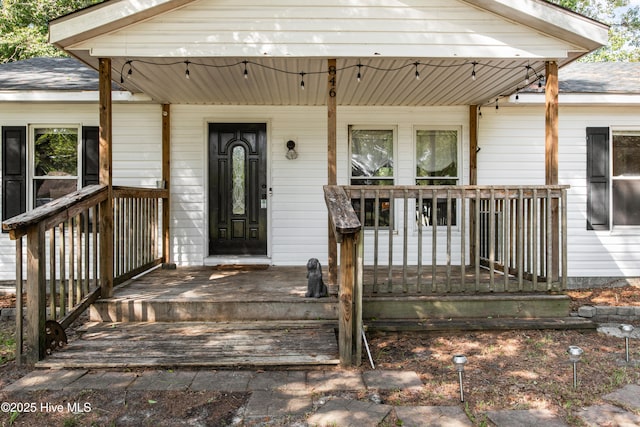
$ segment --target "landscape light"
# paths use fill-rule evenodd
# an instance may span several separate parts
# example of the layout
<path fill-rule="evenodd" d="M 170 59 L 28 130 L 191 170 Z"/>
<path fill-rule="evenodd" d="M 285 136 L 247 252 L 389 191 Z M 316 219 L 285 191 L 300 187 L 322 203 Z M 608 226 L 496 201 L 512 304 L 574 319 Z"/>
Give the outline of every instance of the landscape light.
<path fill-rule="evenodd" d="M 460 401 L 464 403 L 463 381 L 463 377 L 464 367 L 468 360 L 464 355 L 459 354 L 453 356 L 452 360 L 456 369 L 458 373 L 459 378 L 460 396 Z"/>
<path fill-rule="evenodd" d="M 629 324 L 621 324 L 619 327 L 622 332 L 625 339 L 625 359 L 628 364 L 630 361 L 629 344 L 630 336 L 634 329 L 634 326 Z"/>
<path fill-rule="evenodd" d="M 577 364 L 580 360 L 582 355 L 584 352 L 580 347 L 576 346 L 570 346 L 567 351 L 570 361 L 573 365 L 573 384 L 574 388 L 577 388 Z"/>

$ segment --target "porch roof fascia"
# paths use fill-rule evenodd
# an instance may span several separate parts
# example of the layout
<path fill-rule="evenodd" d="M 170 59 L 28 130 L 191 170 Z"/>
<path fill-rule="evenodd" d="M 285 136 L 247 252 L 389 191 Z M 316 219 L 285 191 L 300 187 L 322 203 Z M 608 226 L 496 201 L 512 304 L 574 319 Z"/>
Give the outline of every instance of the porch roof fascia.
<path fill-rule="evenodd" d="M 114 31 L 132 24 L 178 8 L 193 2 L 197 0 L 147 0 L 143 1 L 119 0 L 109 0 L 77 11 L 53 20 L 49 22 L 49 42 L 55 46 L 63 50 L 67 47 L 79 41 L 85 40 Z"/>
<path fill-rule="evenodd" d="M 0 102 L 13 102 L 17 103 L 26 102 L 65 103 L 95 103 L 99 101 L 99 91 L 88 91 L 40 90 L 6 90 L 0 92 Z M 112 91 L 112 102 L 117 103 L 149 103 L 158 104 L 146 94 L 138 93 L 133 93 L 126 91 Z"/>
<path fill-rule="evenodd" d="M 505 18 L 514 20 L 546 34 L 551 34 L 563 40 L 585 48 L 589 52 L 607 44 L 609 26 L 605 24 L 546 1 L 536 0 L 462 0 L 467 3 L 491 12 Z M 576 57 L 583 56 L 583 52 Z"/>

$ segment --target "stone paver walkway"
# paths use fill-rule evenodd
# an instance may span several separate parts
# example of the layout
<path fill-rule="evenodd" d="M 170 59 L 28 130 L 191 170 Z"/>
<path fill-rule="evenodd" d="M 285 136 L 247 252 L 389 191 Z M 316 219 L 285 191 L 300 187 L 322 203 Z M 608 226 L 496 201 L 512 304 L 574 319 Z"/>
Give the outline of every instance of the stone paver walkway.
<path fill-rule="evenodd" d="M 369 427 L 379 425 L 392 413 L 404 426 L 437 427 L 468 427 L 473 425 L 464 411 L 464 405 L 452 400 L 452 406 L 397 406 L 381 403 L 377 392 L 385 390 L 406 390 L 419 393 L 424 386 L 415 372 L 382 370 L 359 372 L 345 370 L 317 371 L 188 371 L 152 370 L 139 373 L 79 370 L 36 370 L 4 388 L 4 392 L 51 390 L 66 390 L 73 391 L 93 389 L 162 390 L 251 392 L 249 399 L 237 415 L 237 425 L 254 426 L 279 425 L 288 420 L 305 420 L 290 425 L 311 426 Z M 628 385 L 602 398 L 610 403 L 585 408 L 576 414 L 587 426 L 600 426 L 604 424 L 615 426 L 640 426 L 640 385 Z M 530 426 L 566 427 L 566 423 L 551 412 L 538 410 L 487 411 L 487 418 L 497 427 Z"/>

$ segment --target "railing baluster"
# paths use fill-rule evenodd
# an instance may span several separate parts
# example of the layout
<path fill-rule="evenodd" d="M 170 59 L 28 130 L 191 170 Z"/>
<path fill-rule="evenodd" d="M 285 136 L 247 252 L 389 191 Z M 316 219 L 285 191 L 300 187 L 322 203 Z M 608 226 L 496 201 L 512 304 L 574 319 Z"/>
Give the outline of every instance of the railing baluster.
<path fill-rule="evenodd" d="M 474 290 L 476 293 L 479 291 L 480 283 L 480 272 L 481 252 L 480 254 L 481 246 L 480 239 L 481 219 L 481 206 L 480 189 L 476 188 L 475 193 L 475 223 L 476 225 L 474 229 L 475 233 L 474 240 L 475 238 L 475 253 L 474 257 L 475 263 L 475 286 Z"/>
<path fill-rule="evenodd" d="M 451 217 L 452 215 L 452 211 L 451 190 L 447 190 L 446 208 L 447 214 L 446 223 L 447 221 L 447 232 L 446 255 L 446 274 L 447 278 L 446 283 L 446 292 L 452 292 L 451 275 L 451 260 L 452 242 L 451 225 L 452 221 Z"/>
<path fill-rule="evenodd" d="M 417 263 L 417 292 L 420 293 L 423 291 L 422 286 L 422 260 L 423 240 L 422 242 L 423 234 L 423 193 L 421 188 L 418 192 L 417 221 L 418 234 Z"/>
<path fill-rule="evenodd" d="M 56 248 L 55 227 L 49 230 L 49 291 L 49 306 L 51 319 L 56 319 L 57 310 L 56 309 L 56 294 L 57 296 L 56 284 L 57 280 L 56 275 Z"/>
<path fill-rule="evenodd" d="M 568 268 L 567 253 L 567 245 L 568 223 L 567 225 L 568 217 L 568 209 L 567 190 L 562 188 L 561 195 L 561 226 L 562 232 L 561 243 L 562 271 L 561 286 L 561 290 L 564 291 L 567 289 L 567 272 Z"/>
<path fill-rule="evenodd" d="M 98 223 L 99 214 L 98 209 L 98 205 L 92 207 L 93 217 L 92 233 L 93 253 L 93 275 L 94 289 L 98 287 L 98 275 L 99 267 L 98 262 L 99 258 L 98 249 L 98 235 L 97 233 L 99 224 Z"/>
<path fill-rule="evenodd" d="M 408 242 L 408 225 L 409 221 L 408 196 L 408 190 L 409 189 L 405 188 L 403 194 L 404 204 L 404 210 L 403 241 L 403 260 L 402 275 L 403 281 L 402 285 L 404 294 L 408 292 L 407 271 Z"/>
<path fill-rule="evenodd" d="M 538 251 L 538 208 L 537 191 L 534 187 L 532 197 L 532 231 L 532 244 L 531 242 L 532 250 L 532 285 L 533 291 L 537 291 L 538 267 L 537 261 Z"/>
<path fill-rule="evenodd" d="M 494 187 L 490 189 L 489 213 L 489 270 L 490 282 L 489 287 L 491 292 L 495 291 L 494 267 L 495 259 L 496 227 L 495 193 Z"/>
<path fill-rule="evenodd" d="M 552 207 L 551 189 L 547 188 L 545 221 L 546 227 L 546 290 L 550 292 L 553 279 L 553 241 L 552 234 L 553 230 Z"/>
<path fill-rule="evenodd" d="M 505 189 L 504 195 L 503 210 L 503 267 L 504 279 L 503 292 L 506 292 L 510 289 L 508 289 L 510 249 L 510 208 L 509 189 Z"/>
<path fill-rule="evenodd" d="M 431 293 L 437 292 L 437 226 L 438 222 L 437 209 L 437 190 L 431 188 L 431 222 L 432 244 L 431 277 Z"/>
<path fill-rule="evenodd" d="M 75 249 L 74 245 L 75 235 L 74 219 L 70 218 L 68 222 L 68 235 L 67 242 L 69 250 L 68 262 L 69 280 L 69 301 L 68 299 L 69 306 L 69 310 L 71 310 L 76 301 L 76 297 L 75 293 L 76 289 L 75 284 L 75 268 L 74 264 L 75 256 Z"/>
<path fill-rule="evenodd" d="M 374 282 L 373 287 L 374 293 L 378 293 L 378 275 L 379 253 L 379 209 L 380 203 L 379 190 L 377 189 L 375 190 L 374 211 L 374 273 L 373 271 L 374 276 L 373 280 Z"/>
<path fill-rule="evenodd" d="M 60 295 L 60 303 L 61 311 L 60 315 L 62 316 L 66 315 L 67 307 L 71 308 L 67 297 L 68 295 L 68 290 L 66 276 L 66 262 L 65 227 L 65 223 L 63 222 L 58 225 L 60 239 L 59 252 L 60 280 L 60 287 L 59 291 Z"/>
<path fill-rule="evenodd" d="M 83 223 L 82 227 L 84 232 L 82 234 L 84 238 L 83 242 L 84 248 L 84 279 L 83 296 L 89 295 L 90 287 L 90 240 L 89 217 L 89 210 L 87 210 L 82 214 Z"/>
<path fill-rule="evenodd" d="M 388 292 L 391 293 L 393 292 L 393 246 L 394 212 L 395 208 L 394 191 L 389 189 L 389 213 L 388 236 Z"/>
<path fill-rule="evenodd" d="M 461 233 L 460 234 L 461 241 L 460 260 L 461 258 L 460 269 L 461 278 L 460 280 L 461 292 L 465 292 L 466 282 L 466 223 L 467 219 L 466 206 L 466 197 L 465 190 L 462 190 L 462 195 L 460 199 L 461 219 L 460 229 Z"/>
<path fill-rule="evenodd" d="M 16 238 L 16 335 L 16 360 L 18 365 L 22 365 L 23 361 L 24 329 L 23 328 L 23 290 L 24 286 L 23 273 L 23 237 Z"/>
<path fill-rule="evenodd" d="M 83 286 L 84 288 L 82 273 L 83 275 L 82 256 L 83 258 L 82 243 L 82 223 L 81 216 L 79 215 L 75 217 L 76 233 L 76 266 L 77 270 L 76 291 L 76 299 L 75 304 L 79 303 L 83 297 Z"/>
<path fill-rule="evenodd" d="M 523 290 L 524 248 L 524 220 L 523 189 L 519 188 L 518 192 L 517 209 L 517 264 L 518 286 L 518 291 L 522 292 Z"/>

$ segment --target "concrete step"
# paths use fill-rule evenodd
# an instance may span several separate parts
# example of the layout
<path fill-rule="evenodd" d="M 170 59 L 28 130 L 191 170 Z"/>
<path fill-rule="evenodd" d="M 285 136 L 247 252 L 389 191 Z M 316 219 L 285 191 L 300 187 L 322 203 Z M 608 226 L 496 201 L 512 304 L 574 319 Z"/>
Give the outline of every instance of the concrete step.
<path fill-rule="evenodd" d="M 271 301 L 267 300 L 253 301 L 237 301 L 201 299 L 120 299 L 116 298 L 98 301 L 90 307 L 90 320 L 98 322 L 198 322 L 257 321 L 278 320 L 285 321 L 308 320 L 327 320 L 338 321 L 338 301 L 336 296 L 325 298 L 300 298 L 283 301 Z"/>

